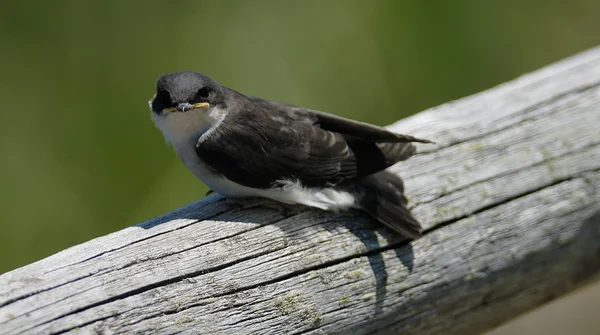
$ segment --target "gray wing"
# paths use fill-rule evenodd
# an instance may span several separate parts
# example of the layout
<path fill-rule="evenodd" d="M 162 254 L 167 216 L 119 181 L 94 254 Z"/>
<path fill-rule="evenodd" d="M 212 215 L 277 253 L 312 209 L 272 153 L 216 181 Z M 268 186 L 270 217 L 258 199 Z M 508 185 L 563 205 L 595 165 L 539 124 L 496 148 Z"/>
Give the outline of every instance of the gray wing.
<path fill-rule="evenodd" d="M 356 137 L 366 141 L 383 142 L 389 142 L 393 143 L 402 142 L 434 143 L 432 141 L 418 138 L 412 136 L 395 133 L 381 127 L 363 122 L 357 121 L 318 111 L 310 110 L 310 111 L 316 118 L 321 128 L 340 133 Z"/>
<path fill-rule="evenodd" d="M 254 102 L 246 107 L 243 111 L 228 117 L 211 134 L 210 138 L 199 141 L 195 151 L 201 159 L 213 169 L 232 181 L 245 186 L 257 188 L 269 188 L 275 186 L 282 180 L 296 180 L 307 186 L 332 186 L 376 173 L 414 154 L 416 148 L 409 142 L 430 142 L 409 136 L 396 134 L 383 128 L 323 113 L 303 109 L 270 105 L 261 108 L 261 104 Z"/>

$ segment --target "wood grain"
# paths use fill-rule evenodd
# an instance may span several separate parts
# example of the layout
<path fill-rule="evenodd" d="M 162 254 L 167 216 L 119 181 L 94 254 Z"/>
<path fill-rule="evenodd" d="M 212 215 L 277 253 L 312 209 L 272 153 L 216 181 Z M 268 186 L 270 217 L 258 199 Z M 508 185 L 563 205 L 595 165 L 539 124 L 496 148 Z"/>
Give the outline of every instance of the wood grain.
<path fill-rule="evenodd" d="M 600 271 L 600 48 L 595 48 L 484 92 L 431 109 L 389 126 L 399 132 L 435 140 L 437 145 L 419 145 L 420 154 L 390 169 L 404 177 L 414 213 L 426 227 L 425 237 L 409 243 L 355 210 L 337 215 L 314 210 L 284 213 L 268 208 L 240 209 L 213 195 L 149 221 L 73 247 L 52 256 L 0 276 L 0 334 L 145 334 L 204 333 L 227 334 L 477 334 L 591 281 Z"/>

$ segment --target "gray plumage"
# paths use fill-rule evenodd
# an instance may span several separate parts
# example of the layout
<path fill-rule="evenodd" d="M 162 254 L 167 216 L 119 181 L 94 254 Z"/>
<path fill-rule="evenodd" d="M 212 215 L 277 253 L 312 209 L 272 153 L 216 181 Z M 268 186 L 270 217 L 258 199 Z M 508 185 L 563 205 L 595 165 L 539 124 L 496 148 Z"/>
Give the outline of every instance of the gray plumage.
<path fill-rule="evenodd" d="M 412 142 L 430 143 L 430 141 L 391 132 L 384 128 L 325 113 L 249 96 L 220 85 L 209 77 L 193 72 L 180 72 L 162 76 L 157 80 L 157 93 L 150 102 L 154 122 L 188 168 L 214 191 L 228 197 L 263 197 L 290 204 L 299 204 L 335 211 L 358 207 L 394 230 L 411 238 L 421 236 L 421 226 L 408 209 L 402 180 L 384 169 L 413 155 L 417 151 Z"/>

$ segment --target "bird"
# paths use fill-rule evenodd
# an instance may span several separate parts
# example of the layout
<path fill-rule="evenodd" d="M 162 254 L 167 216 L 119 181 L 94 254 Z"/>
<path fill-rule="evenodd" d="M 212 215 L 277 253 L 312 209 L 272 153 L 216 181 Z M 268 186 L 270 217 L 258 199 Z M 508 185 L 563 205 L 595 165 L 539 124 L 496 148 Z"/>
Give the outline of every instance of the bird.
<path fill-rule="evenodd" d="M 417 152 L 414 142 L 434 143 L 428 140 L 393 132 L 382 127 L 315 110 L 295 106 L 248 95 L 222 85 L 206 75 L 191 70 L 160 75 L 156 82 L 156 91 L 149 103 L 152 121 L 183 163 L 194 175 L 214 192 L 231 199 L 268 199 L 288 205 L 301 205 L 336 212 L 353 209 L 361 210 L 396 232 L 414 240 L 422 236 L 422 227 L 408 208 L 402 178 L 385 170 L 400 161 L 406 160 Z"/>

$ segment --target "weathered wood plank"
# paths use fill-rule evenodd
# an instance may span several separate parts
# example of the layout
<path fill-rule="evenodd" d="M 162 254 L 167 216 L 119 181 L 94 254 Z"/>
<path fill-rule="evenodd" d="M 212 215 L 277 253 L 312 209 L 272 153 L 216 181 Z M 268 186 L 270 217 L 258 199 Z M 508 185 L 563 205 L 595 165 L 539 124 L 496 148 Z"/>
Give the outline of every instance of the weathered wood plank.
<path fill-rule="evenodd" d="M 373 333 L 450 334 L 478 333 L 571 290 L 593 278 L 600 269 L 600 48 L 596 48 L 482 93 L 428 110 L 390 126 L 398 131 L 436 140 L 437 145 L 421 146 L 421 154 L 391 169 L 403 175 L 416 216 L 423 222 L 427 232 L 423 238 L 409 243 L 355 211 L 337 215 L 316 211 L 282 213 L 269 209 L 240 210 L 213 195 L 163 216 L 71 248 L 40 261 L 0 276 L 0 334 L 122 333 L 343 333 L 368 334 Z"/>

